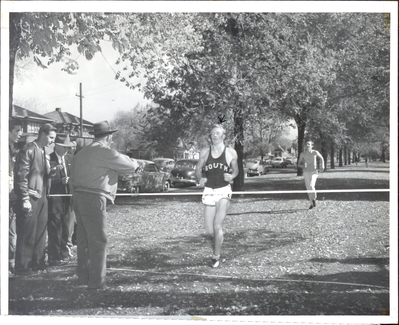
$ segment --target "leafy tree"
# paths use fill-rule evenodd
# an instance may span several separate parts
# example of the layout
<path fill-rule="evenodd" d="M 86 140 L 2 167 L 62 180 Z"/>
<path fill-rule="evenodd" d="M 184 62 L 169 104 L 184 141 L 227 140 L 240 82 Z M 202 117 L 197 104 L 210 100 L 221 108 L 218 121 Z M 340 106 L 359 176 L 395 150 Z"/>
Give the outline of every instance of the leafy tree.
<path fill-rule="evenodd" d="M 145 146 L 147 141 L 142 135 L 143 125 L 143 117 L 149 108 L 148 106 L 142 107 L 138 103 L 134 108 L 129 111 L 119 111 L 115 113 L 115 117 L 111 122 L 112 127 L 119 131 L 114 135 L 113 140 L 115 142 L 117 149 L 124 151 L 128 151 L 130 149 L 135 149 L 142 146 Z"/>
<path fill-rule="evenodd" d="M 285 123 L 285 118 L 279 116 L 278 112 L 268 110 L 263 107 L 259 106 L 252 110 L 246 121 L 244 134 L 245 138 L 244 142 L 245 146 L 245 151 L 251 151 L 253 154 L 258 155 L 263 159 L 266 154 L 272 151 L 272 144 L 275 140 L 279 139 L 286 126 Z"/>
<path fill-rule="evenodd" d="M 12 113 L 14 74 L 16 60 L 32 57 L 35 63 L 42 68 L 47 68 L 52 62 L 59 62 L 70 54 L 69 46 L 76 43 L 79 53 L 83 54 L 89 60 L 93 57 L 94 53 L 101 50 L 98 41 L 104 37 L 104 16 L 100 14 L 68 13 L 11 13 L 10 18 L 10 69 L 9 73 L 10 87 L 10 117 Z M 73 71 L 76 63 L 69 61 L 66 61 L 65 71 L 69 72 Z"/>
<path fill-rule="evenodd" d="M 322 139 L 326 146 L 331 148 L 331 161 L 334 161 L 334 145 L 356 148 L 357 144 L 361 142 L 372 134 L 383 125 L 389 130 L 389 29 L 384 28 L 384 14 L 333 14 L 333 19 L 329 25 L 330 40 L 327 45 L 336 55 L 338 64 L 335 70 L 336 77 L 333 83 L 328 89 L 326 108 L 329 109 L 319 118 L 313 119 L 310 129 Z"/>

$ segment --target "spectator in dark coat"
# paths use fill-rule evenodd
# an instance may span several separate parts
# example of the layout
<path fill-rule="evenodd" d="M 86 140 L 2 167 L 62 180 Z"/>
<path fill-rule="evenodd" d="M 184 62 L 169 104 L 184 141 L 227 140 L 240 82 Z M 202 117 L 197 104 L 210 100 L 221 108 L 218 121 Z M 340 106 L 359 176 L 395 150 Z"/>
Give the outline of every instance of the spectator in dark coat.
<path fill-rule="evenodd" d="M 15 146 L 18 142 L 23 132 L 23 122 L 19 120 L 15 119 L 10 119 L 9 124 L 9 273 L 14 274 L 15 264 L 16 238 L 16 217 L 15 210 L 16 196 L 14 190 L 14 167 L 18 150 Z"/>
<path fill-rule="evenodd" d="M 69 181 L 70 169 L 72 161 L 67 155 L 70 148 L 75 145 L 70 140 L 68 134 L 57 134 L 54 147 L 54 152 L 50 154 L 51 178 L 51 186 L 49 202 L 48 231 L 48 258 L 50 266 L 57 266 L 65 263 L 70 256 L 69 247 L 67 246 L 70 233 L 69 227 L 72 207 L 71 202 L 71 197 L 66 195 L 70 193 L 69 188 Z M 61 196 L 51 196 L 57 194 Z"/>
<path fill-rule="evenodd" d="M 16 208 L 16 219 L 17 241 L 16 250 L 15 271 L 17 275 L 28 275 L 35 271 L 46 269 L 45 256 L 48 214 L 48 202 L 47 198 L 50 188 L 50 166 L 49 159 L 44 149 L 54 142 L 56 135 L 56 128 L 49 124 L 44 124 L 39 130 L 38 138 L 32 142 L 25 145 L 20 151 L 17 156 L 15 170 L 15 193 L 17 197 Z"/>

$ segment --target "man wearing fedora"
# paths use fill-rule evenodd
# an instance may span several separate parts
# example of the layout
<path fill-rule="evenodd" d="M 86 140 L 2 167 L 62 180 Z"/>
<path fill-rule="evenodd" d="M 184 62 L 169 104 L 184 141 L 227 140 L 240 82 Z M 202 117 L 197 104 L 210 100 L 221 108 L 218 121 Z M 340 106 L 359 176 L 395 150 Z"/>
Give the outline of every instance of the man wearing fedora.
<path fill-rule="evenodd" d="M 74 215 L 72 213 L 71 197 L 66 195 L 69 194 L 69 178 L 72 159 L 67 154 L 70 148 L 74 146 L 70 139 L 68 134 L 57 134 L 54 144 L 54 152 L 50 154 L 51 178 L 51 186 L 49 202 L 48 229 L 48 262 L 50 266 L 55 266 L 62 265 L 70 255 L 69 247 L 67 245 L 70 234 L 69 231 L 70 218 Z M 51 196 L 53 193 L 61 196 Z"/>
<path fill-rule="evenodd" d="M 138 166 L 137 162 L 111 148 L 112 134 L 117 130 L 112 130 L 107 120 L 94 124 L 94 131 L 89 133 L 95 136 L 93 143 L 82 148 L 75 156 L 72 165 L 70 180 L 70 188 L 73 195 L 73 206 L 77 221 L 77 245 L 78 263 L 77 272 L 79 285 L 87 285 L 89 289 L 100 289 L 105 287 L 106 263 L 107 225 L 106 221 L 107 215 L 106 210 L 107 200 L 113 203 L 117 188 L 119 172 L 128 172 L 136 170 Z"/>
<path fill-rule="evenodd" d="M 16 207 L 16 226 L 17 238 L 15 262 L 15 271 L 16 275 L 29 275 L 46 269 L 45 256 L 48 214 L 48 196 L 51 184 L 49 159 L 45 151 L 54 141 L 56 134 L 56 128 L 50 124 L 45 124 L 40 127 L 37 139 L 25 145 L 19 152 L 16 158 L 14 178 L 14 190 L 17 198 Z"/>

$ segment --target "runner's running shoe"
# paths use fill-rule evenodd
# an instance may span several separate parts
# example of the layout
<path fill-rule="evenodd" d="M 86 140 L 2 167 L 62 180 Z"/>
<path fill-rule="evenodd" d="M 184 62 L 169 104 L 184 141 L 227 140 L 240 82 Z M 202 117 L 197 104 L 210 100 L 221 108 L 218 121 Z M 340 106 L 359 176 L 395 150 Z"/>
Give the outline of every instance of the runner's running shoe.
<path fill-rule="evenodd" d="M 212 268 L 217 268 L 218 267 L 220 263 L 219 264 L 219 259 L 212 259 Z"/>

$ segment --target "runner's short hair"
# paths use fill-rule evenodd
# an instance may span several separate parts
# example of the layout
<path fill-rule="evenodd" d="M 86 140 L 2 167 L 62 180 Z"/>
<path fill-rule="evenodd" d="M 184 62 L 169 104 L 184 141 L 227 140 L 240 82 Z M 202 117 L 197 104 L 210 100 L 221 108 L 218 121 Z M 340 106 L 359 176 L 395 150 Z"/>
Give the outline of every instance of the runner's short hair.
<path fill-rule="evenodd" d="M 305 143 L 309 142 L 313 144 L 315 143 L 310 139 L 308 139 L 305 141 Z"/>
<path fill-rule="evenodd" d="M 210 129 L 210 134 L 211 132 L 214 128 L 218 128 L 222 130 L 224 135 L 225 133 L 226 135 L 226 129 L 221 125 L 223 124 L 213 124 Z"/>

